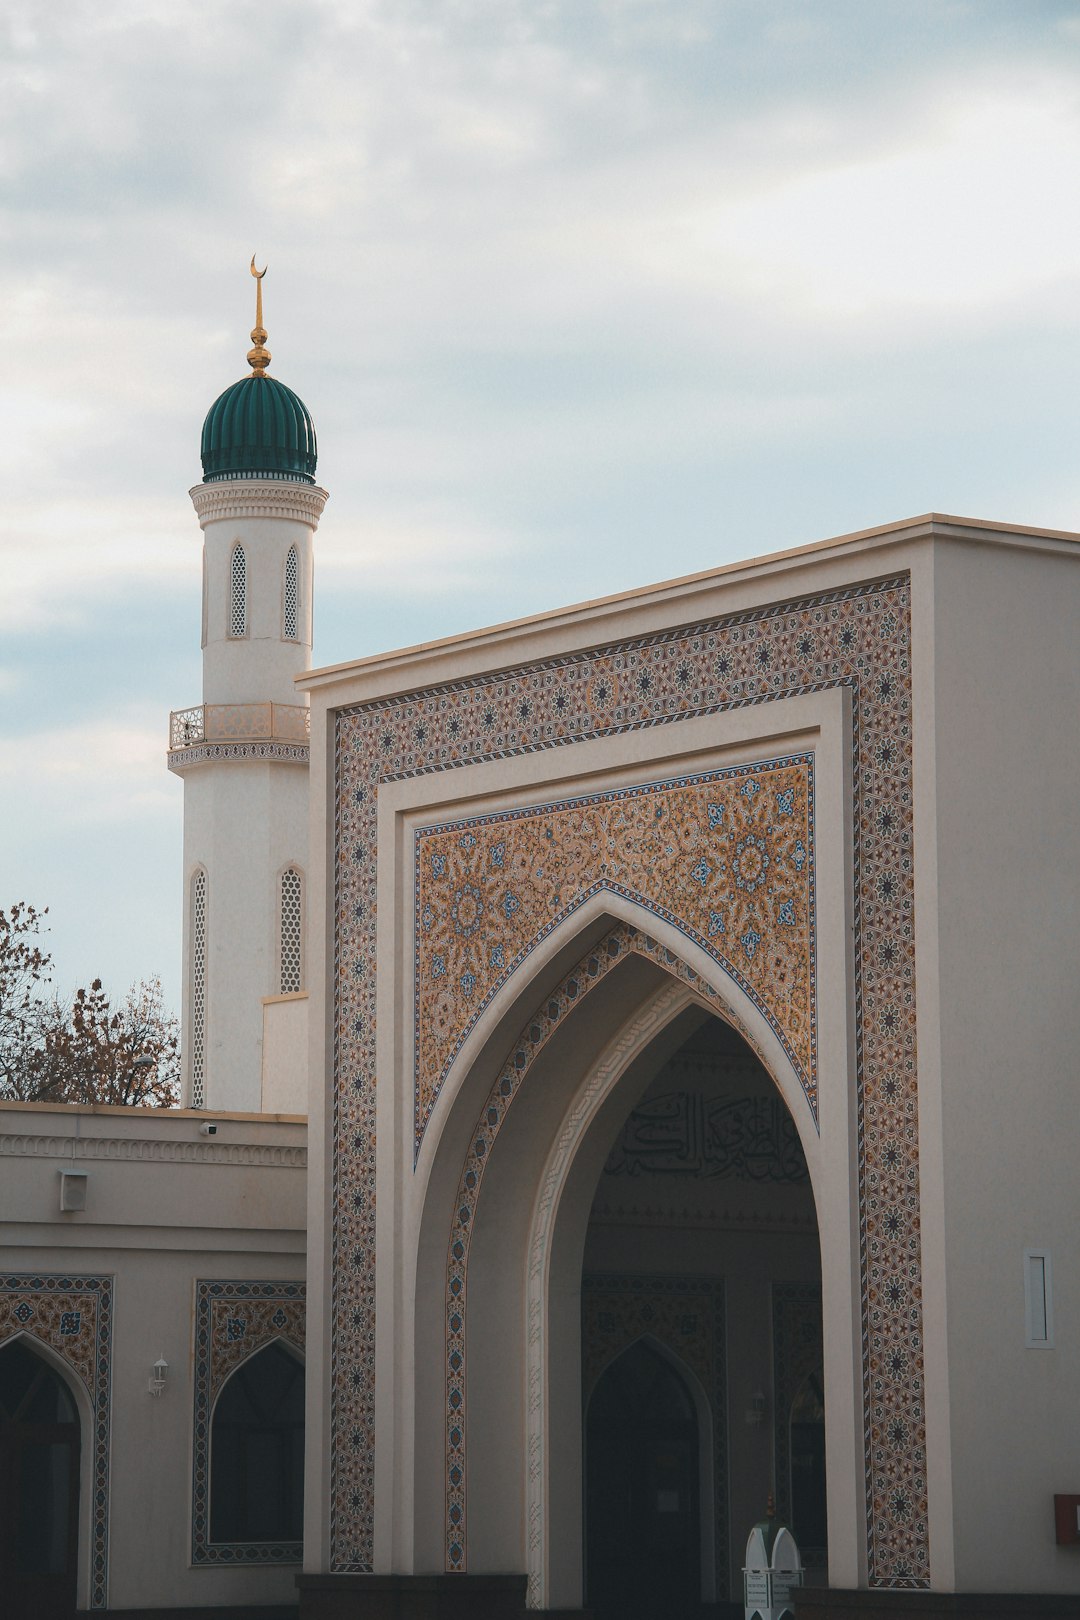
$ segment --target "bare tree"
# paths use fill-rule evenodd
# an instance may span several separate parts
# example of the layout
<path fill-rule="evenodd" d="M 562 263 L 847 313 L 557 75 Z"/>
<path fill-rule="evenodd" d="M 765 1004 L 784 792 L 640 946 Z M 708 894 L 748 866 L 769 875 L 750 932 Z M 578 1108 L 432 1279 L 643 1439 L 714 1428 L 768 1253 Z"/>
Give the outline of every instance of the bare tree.
<path fill-rule="evenodd" d="M 51 982 L 51 959 L 38 942 L 47 912 L 20 901 L 0 915 L 0 1099 L 133 1106 L 176 1107 L 180 1097 L 179 1027 L 177 1019 L 164 1009 L 160 979 L 153 977 L 134 985 L 120 1003 L 113 1005 L 97 978 L 88 989 L 79 988 L 69 1002 L 45 994 Z"/>
<path fill-rule="evenodd" d="M 44 1004 L 43 993 L 51 981 L 51 959 L 39 942 L 48 908 L 41 911 L 24 902 L 17 902 L 7 911 L 0 910 L 0 1097 L 27 1100 L 26 1087 L 32 1084 L 29 1071 L 41 1044 L 41 1016 Z"/>
<path fill-rule="evenodd" d="M 46 1007 L 42 1023 L 42 1044 L 37 1058 L 38 1099 L 119 1106 L 176 1107 L 180 1094 L 179 1028 L 177 1019 L 164 1011 L 160 979 L 153 978 L 132 986 L 123 1001 L 114 1007 L 98 979 L 88 989 L 80 988 L 68 1004 L 55 1000 Z"/>

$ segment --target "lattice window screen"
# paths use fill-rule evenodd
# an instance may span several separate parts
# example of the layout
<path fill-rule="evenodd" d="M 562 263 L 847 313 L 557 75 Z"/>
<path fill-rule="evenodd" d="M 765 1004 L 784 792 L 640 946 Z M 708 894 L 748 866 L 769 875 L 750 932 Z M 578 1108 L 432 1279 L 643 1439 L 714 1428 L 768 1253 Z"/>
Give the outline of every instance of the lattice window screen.
<path fill-rule="evenodd" d="M 207 876 L 205 870 L 200 870 L 194 875 L 192 887 L 191 949 L 190 997 L 191 1001 L 191 1107 L 198 1109 L 205 1107 L 206 994 L 207 920 Z"/>
<path fill-rule="evenodd" d="M 302 989 L 302 879 L 299 871 L 290 867 L 281 876 L 280 989 L 282 994 L 296 993 Z"/>
<path fill-rule="evenodd" d="M 299 561 L 297 549 L 294 545 L 289 551 L 286 562 L 284 596 L 284 638 L 294 640 L 298 638 Z"/>
<path fill-rule="evenodd" d="M 233 550 L 231 560 L 231 591 L 230 634 L 234 637 L 242 637 L 246 635 L 246 599 L 247 595 L 246 566 L 246 556 L 242 545 L 236 545 Z"/>

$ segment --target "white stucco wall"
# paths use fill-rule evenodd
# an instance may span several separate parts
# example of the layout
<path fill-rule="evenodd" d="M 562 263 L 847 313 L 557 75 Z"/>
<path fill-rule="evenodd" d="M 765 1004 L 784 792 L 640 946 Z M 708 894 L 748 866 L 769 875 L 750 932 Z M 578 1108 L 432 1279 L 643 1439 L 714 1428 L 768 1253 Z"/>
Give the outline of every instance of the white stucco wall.
<path fill-rule="evenodd" d="M 937 911 L 919 910 L 920 947 L 937 956 L 939 1061 L 920 970 L 921 1100 L 925 1170 L 937 1163 L 943 1228 L 935 1226 L 924 1197 L 924 1245 L 942 1254 L 948 1322 L 945 1371 L 950 1432 L 955 1585 L 958 1590 L 1076 1590 L 1080 1571 L 1074 1550 L 1054 1545 L 1053 1493 L 1080 1491 L 1080 1197 L 1077 1069 L 1080 1035 L 1076 931 L 1080 908 L 1080 755 L 1075 745 L 1080 699 L 1080 557 L 1075 545 L 941 543 L 934 553 L 934 819 L 921 818 L 917 859 L 922 862 L 927 827 L 935 844 Z M 1026 1349 L 1022 1251 L 1041 1245 L 1052 1252 L 1055 1330 L 1053 1349 Z"/>
<path fill-rule="evenodd" d="M 5 1271 L 108 1275 L 114 1278 L 109 1582 L 109 1604 L 114 1608 L 293 1601 L 293 1568 L 191 1566 L 194 1282 L 198 1279 L 303 1281 L 304 1273 L 305 1123 L 297 1119 L 130 1109 L 85 1110 L 59 1106 L 1 1104 L 0 1113 L 0 1259 Z M 59 1170 L 73 1166 L 88 1171 L 86 1211 L 60 1214 Z M 89 1504 L 84 1487 L 80 1510 L 80 1602 L 86 1602 Z M 169 1363 L 167 1386 L 159 1399 L 148 1393 L 148 1378 L 159 1355 Z M 92 1437 L 83 1432 L 84 1456 L 92 1452 Z M 217 1125 L 213 1139 L 200 1134 L 205 1124 Z"/>
<path fill-rule="evenodd" d="M 217 760 L 186 770 L 184 817 L 184 949 L 185 1101 L 190 1101 L 190 1065 L 192 878 L 200 865 L 207 873 L 207 969 L 205 999 L 205 1095 L 207 1108 L 257 1112 L 262 1106 L 263 999 L 279 993 L 280 873 L 292 863 L 307 877 L 308 775 L 306 764 Z"/>

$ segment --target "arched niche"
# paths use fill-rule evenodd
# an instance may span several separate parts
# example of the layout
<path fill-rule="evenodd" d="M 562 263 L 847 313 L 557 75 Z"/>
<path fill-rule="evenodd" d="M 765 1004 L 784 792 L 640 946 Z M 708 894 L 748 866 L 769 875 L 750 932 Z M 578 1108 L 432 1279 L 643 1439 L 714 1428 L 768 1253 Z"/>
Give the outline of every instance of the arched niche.
<path fill-rule="evenodd" d="M 0 1344 L 0 1471 L 3 1502 L 3 1575 L 5 1596 L 14 1609 L 45 1613 L 87 1605 L 94 1488 L 94 1413 L 87 1389 L 60 1355 L 31 1332 L 20 1331 Z"/>
<path fill-rule="evenodd" d="M 303 1358 L 289 1341 L 277 1336 L 260 1346 L 235 1367 L 220 1388 L 212 1410 L 210 1442 L 209 1541 L 212 1546 L 298 1545 L 302 1541 L 303 1519 L 305 1379 Z"/>
<path fill-rule="evenodd" d="M 486 1571 L 528 1566 L 534 1606 L 576 1606 L 581 1600 L 580 1261 L 593 1189 L 618 1120 L 635 1104 L 661 1061 L 711 1012 L 734 1024 L 758 1052 L 792 1111 L 808 1154 L 816 1156 L 816 1129 L 806 1096 L 764 1018 L 707 954 L 630 902 L 580 917 L 574 933 L 550 940 L 525 983 L 505 987 L 459 1054 L 418 1171 L 425 1181 L 415 1286 L 414 1526 L 416 1567 Z M 467 1262 L 453 1260 L 467 1227 Z"/>

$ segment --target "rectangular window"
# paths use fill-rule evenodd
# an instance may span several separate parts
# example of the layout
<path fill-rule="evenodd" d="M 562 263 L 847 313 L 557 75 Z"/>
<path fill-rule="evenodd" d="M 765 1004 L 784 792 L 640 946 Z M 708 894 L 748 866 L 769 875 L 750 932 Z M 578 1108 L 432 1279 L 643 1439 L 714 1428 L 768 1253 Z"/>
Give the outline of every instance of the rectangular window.
<path fill-rule="evenodd" d="M 1025 1319 L 1025 1345 L 1029 1348 L 1053 1348 L 1052 1276 L 1050 1252 L 1045 1249 L 1024 1249 Z"/>

